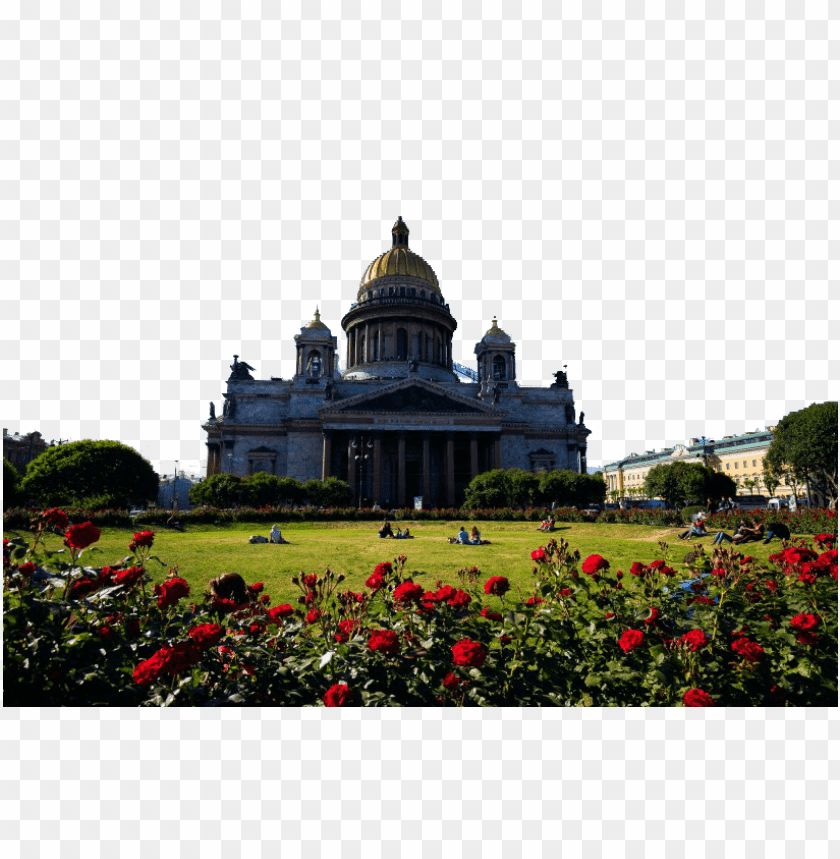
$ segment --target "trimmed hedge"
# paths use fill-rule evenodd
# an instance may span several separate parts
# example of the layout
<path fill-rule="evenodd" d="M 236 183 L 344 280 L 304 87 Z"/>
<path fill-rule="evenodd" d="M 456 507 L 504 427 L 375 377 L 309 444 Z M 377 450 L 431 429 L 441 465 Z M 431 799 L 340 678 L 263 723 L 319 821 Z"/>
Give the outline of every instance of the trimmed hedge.
<path fill-rule="evenodd" d="M 332 521 L 382 521 L 389 516 L 396 521 L 485 521 L 540 522 L 551 512 L 557 522 L 596 522 L 600 524 L 620 524 L 677 527 L 690 523 L 691 519 L 686 510 L 651 509 L 607 510 L 595 515 L 569 507 L 548 511 L 542 507 L 462 510 L 457 508 L 442 508 L 420 511 L 408 508 L 391 511 L 375 511 L 370 508 L 341 507 L 319 508 L 313 506 L 219 509 L 205 506 L 177 513 L 183 525 L 224 525 L 236 522 L 278 523 Z M 765 523 L 783 522 L 795 533 L 837 532 L 837 513 L 826 509 L 800 509 L 795 512 L 766 510 L 750 511 L 737 510 L 708 517 L 706 521 L 708 530 L 732 530 L 740 519 L 747 518 Z M 104 510 L 72 509 L 65 510 L 73 523 L 89 521 L 101 527 L 163 526 L 172 514 L 166 509 L 151 509 L 131 518 L 128 510 L 108 509 Z M 26 530 L 38 510 L 16 508 L 4 511 L 4 529 L 9 530 Z"/>

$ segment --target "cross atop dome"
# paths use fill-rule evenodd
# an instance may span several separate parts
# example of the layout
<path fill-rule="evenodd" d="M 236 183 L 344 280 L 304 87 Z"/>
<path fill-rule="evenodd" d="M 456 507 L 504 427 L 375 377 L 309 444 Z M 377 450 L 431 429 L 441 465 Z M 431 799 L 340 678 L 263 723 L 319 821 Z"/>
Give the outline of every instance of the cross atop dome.
<path fill-rule="evenodd" d="M 398 219 L 392 228 L 392 247 L 408 247 L 408 243 L 409 229 L 400 216 L 398 216 Z"/>

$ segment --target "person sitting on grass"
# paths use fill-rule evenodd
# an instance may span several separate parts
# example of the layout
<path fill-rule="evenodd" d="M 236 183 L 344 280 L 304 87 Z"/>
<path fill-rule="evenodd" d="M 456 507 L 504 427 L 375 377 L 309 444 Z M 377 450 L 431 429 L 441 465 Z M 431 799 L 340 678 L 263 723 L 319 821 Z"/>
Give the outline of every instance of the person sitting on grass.
<path fill-rule="evenodd" d="M 682 540 L 691 539 L 694 537 L 700 537 L 707 536 L 708 532 L 706 529 L 704 519 L 698 518 L 695 522 L 692 528 L 677 536 Z"/>
<path fill-rule="evenodd" d="M 389 521 L 386 520 L 383 525 L 379 530 L 378 534 L 379 538 L 395 537 L 394 535 Z"/>
<path fill-rule="evenodd" d="M 471 530 L 469 542 L 473 545 L 481 545 L 482 541 L 480 533 L 476 525 L 474 525 Z"/>
<path fill-rule="evenodd" d="M 542 522 L 538 529 L 539 531 L 553 532 L 555 529 L 555 520 L 553 516 L 549 516 L 547 519 Z"/>
<path fill-rule="evenodd" d="M 278 524 L 275 524 L 272 529 L 269 536 L 269 540 L 271 543 L 282 544 L 287 544 L 288 542 L 282 536 L 280 528 Z"/>
<path fill-rule="evenodd" d="M 764 535 L 764 529 L 762 524 L 758 522 L 751 526 L 747 525 L 739 533 L 734 536 L 732 541 L 734 544 L 739 545 L 745 542 L 762 539 Z"/>
<path fill-rule="evenodd" d="M 714 545 L 722 544 L 724 541 L 733 542 L 734 538 L 740 534 L 742 534 L 747 527 L 747 523 L 743 520 L 740 520 L 737 524 L 733 536 L 728 535 L 726 532 L 722 531 L 718 532 L 713 540 Z"/>
<path fill-rule="evenodd" d="M 462 524 L 456 539 L 456 543 L 470 545 L 470 539 L 469 535 Z"/>
<path fill-rule="evenodd" d="M 768 525 L 766 535 L 763 541 L 763 544 L 768 544 L 772 539 L 777 538 L 784 540 L 789 540 L 791 537 L 791 532 L 787 525 L 780 523 L 772 523 Z"/>

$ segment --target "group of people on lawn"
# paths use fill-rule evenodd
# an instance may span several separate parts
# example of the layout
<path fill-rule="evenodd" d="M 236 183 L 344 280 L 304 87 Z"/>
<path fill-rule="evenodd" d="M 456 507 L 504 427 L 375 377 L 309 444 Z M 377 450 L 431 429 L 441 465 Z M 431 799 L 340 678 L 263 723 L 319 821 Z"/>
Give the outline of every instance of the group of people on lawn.
<path fill-rule="evenodd" d="M 721 544 L 726 541 L 738 545 L 746 542 L 762 540 L 765 545 L 775 538 L 782 539 L 790 539 L 790 529 L 782 523 L 770 523 L 765 531 L 764 525 L 758 521 L 752 523 L 747 519 L 743 519 L 738 522 L 735 532 L 731 536 L 724 531 L 718 531 L 713 540 L 713 544 Z M 696 537 L 704 537 L 710 534 L 706 527 L 705 520 L 705 514 L 711 515 L 719 509 L 733 509 L 729 506 L 720 508 L 710 497 L 705 513 L 699 514 L 691 528 L 678 536 L 682 540 L 690 540 Z"/>

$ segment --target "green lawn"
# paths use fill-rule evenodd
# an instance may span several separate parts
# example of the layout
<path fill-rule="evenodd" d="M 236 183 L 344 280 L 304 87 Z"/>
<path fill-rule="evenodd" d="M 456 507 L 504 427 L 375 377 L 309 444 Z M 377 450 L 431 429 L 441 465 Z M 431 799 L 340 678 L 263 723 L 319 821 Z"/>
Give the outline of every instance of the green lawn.
<path fill-rule="evenodd" d="M 155 581 L 163 580 L 168 566 L 179 565 L 179 573 L 190 583 L 193 595 L 201 595 L 211 578 L 229 571 L 239 572 L 248 583 L 263 581 L 273 602 L 292 602 L 300 593 L 289 580 L 300 572 L 322 572 L 326 567 L 347 577 L 341 588 L 360 591 L 375 565 L 404 553 L 408 558 L 406 570 L 419 572 L 415 581 L 432 588 L 437 580 L 457 586 L 459 568 L 476 566 L 482 571 L 482 580 L 499 574 L 508 577 L 514 587 L 532 594 L 531 552 L 552 537 L 536 530 L 536 523 L 477 522 L 483 537 L 493 544 L 477 547 L 447 544 L 445 537 L 456 533 L 459 522 L 441 523 L 409 523 L 414 540 L 379 540 L 376 523 L 311 523 L 289 524 L 282 528 L 289 545 L 248 544 L 250 534 L 268 535 L 269 525 L 240 523 L 229 526 L 196 526 L 183 533 L 158 530 L 153 551 L 167 566 L 150 563 L 148 569 Z M 662 556 L 657 541 L 666 540 L 671 548 L 670 563 L 678 568 L 692 545 L 675 539 L 682 529 L 613 524 L 563 523 L 553 536 L 565 539 L 585 557 L 596 552 L 610 560 L 613 569 L 627 570 L 633 561 L 649 562 Z M 132 529 L 104 529 L 97 554 L 84 553 L 83 563 L 96 566 L 114 564 L 127 555 Z M 743 551 L 762 560 L 780 548 L 779 540 L 767 546 L 750 542 Z M 50 537 L 46 547 L 56 549 L 62 546 L 60 537 Z M 711 536 L 698 541 L 711 552 Z M 32 536 L 27 532 L 20 532 L 25 539 Z"/>

